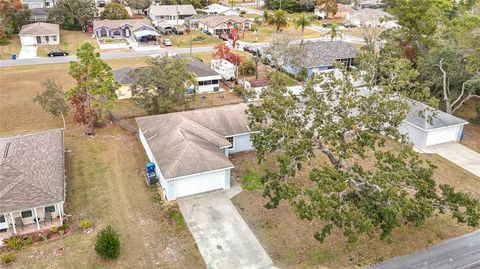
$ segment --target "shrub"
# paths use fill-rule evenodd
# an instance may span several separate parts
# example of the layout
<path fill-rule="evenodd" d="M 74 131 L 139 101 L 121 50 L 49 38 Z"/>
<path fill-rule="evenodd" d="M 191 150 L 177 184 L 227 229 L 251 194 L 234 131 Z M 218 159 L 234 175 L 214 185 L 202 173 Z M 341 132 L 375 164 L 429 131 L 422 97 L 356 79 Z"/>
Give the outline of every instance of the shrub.
<path fill-rule="evenodd" d="M 32 245 L 34 240 L 33 241 L 33 236 L 29 236 L 28 238 L 24 239 L 23 244 L 25 246 L 27 246 Z"/>
<path fill-rule="evenodd" d="M 186 227 L 185 224 L 182 214 L 177 210 L 176 209 L 172 209 L 170 210 L 169 210 L 168 214 L 171 220 L 173 220 L 173 221 L 177 227 L 182 228 Z"/>
<path fill-rule="evenodd" d="M 202 41 L 206 39 L 206 37 L 204 36 L 197 36 L 191 40 L 195 42 L 196 41 Z"/>
<path fill-rule="evenodd" d="M 8 264 L 12 263 L 15 259 L 15 257 L 14 253 L 10 253 L 6 254 L 0 257 L 0 259 L 4 264 Z"/>
<path fill-rule="evenodd" d="M 49 229 L 53 232 L 58 232 L 58 231 L 60 227 L 56 226 L 53 226 Z"/>
<path fill-rule="evenodd" d="M 9 238 L 5 239 L 4 240 L 4 241 L 8 249 L 13 250 L 20 250 L 23 248 L 24 244 L 23 239 L 17 235 L 15 235 Z"/>
<path fill-rule="evenodd" d="M 116 231 L 112 226 L 109 225 L 103 229 L 97 234 L 95 246 L 95 250 L 98 255 L 104 258 L 109 259 L 114 259 L 119 256 L 120 250 L 120 244 L 119 235 Z"/>
<path fill-rule="evenodd" d="M 241 86 L 237 85 L 238 86 L 235 86 L 233 91 L 239 96 L 242 96 L 244 92 L 244 90 Z"/>
<path fill-rule="evenodd" d="M 246 13 L 247 12 L 243 10 L 239 13 L 242 15 L 245 15 Z"/>
<path fill-rule="evenodd" d="M 83 229 L 84 230 L 91 228 L 93 225 L 93 224 L 92 220 L 88 219 L 86 219 L 82 220 L 79 224 L 79 228 Z"/>

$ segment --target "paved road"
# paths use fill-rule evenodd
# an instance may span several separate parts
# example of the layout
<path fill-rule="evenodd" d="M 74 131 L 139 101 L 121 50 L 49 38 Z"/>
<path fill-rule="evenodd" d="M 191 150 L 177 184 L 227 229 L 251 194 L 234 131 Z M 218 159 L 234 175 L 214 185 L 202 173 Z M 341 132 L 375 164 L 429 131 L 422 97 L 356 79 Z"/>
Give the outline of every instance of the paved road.
<path fill-rule="evenodd" d="M 272 261 L 262 246 L 231 202 L 224 190 L 177 199 L 178 205 L 203 257 L 208 268 L 212 269 L 237 268 L 249 268 L 253 269 L 264 268 L 275 268 Z"/>
<path fill-rule="evenodd" d="M 102 53 L 101 56 L 102 59 L 127 58 L 141 57 L 166 53 L 177 53 L 175 54 L 189 53 L 190 49 L 188 48 L 160 48 L 162 49 L 140 51 L 114 52 Z M 67 56 L 65 57 L 55 57 L 51 58 L 45 57 L 41 57 L 28 59 L 6 60 L 0 60 L 0 67 L 6 67 L 28 65 L 48 64 L 57 63 L 64 63 L 77 60 L 76 56 Z M 213 46 L 206 46 L 204 47 L 196 47 L 192 48 L 192 52 L 208 52 L 213 51 Z"/>
<path fill-rule="evenodd" d="M 435 245 L 432 247 L 424 251 L 405 256 L 398 257 L 373 267 L 370 269 L 469 269 L 480 268 L 480 230 L 473 233 Z"/>
<path fill-rule="evenodd" d="M 480 154 L 459 143 L 455 142 L 450 142 L 437 145 L 431 146 L 426 147 L 423 151 L 430 153 L 435 153 L 468 171 L 477 176 L 480 177 Z"/>

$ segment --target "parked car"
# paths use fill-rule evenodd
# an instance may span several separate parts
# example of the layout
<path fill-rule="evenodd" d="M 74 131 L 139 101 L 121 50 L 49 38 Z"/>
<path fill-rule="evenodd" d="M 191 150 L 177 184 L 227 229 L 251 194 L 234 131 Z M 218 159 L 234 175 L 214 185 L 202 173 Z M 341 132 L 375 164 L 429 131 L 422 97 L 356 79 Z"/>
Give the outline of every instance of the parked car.
<path fill-rule="evenodd" d="M 98 2 L 97 2 L 99 7 L 104 7 L 106 3 L 106 1 L 104 0 L 98 0 Z"/>
<path fill-rule="evenodd" d="M 52 50 L 47 53 L 48 58 L 49 57 L 62 56 L 68 56 L 68 52 L 67 52 L 63 50 L 55 49 L 57 50 Z"/>
<path fill-rule="evenodd" d="M 163 44 L 166 46 L 172 46 L 172 41 L 169 39 L 167 38 L 163 40 Z"/>
<path fill-rule="evenodd" d="M 253 47 L 248 46 L 244 46 L 243 49 L 243 51 L 250 53 L 252 53 L 253 49 Z"/>
<path fill-rule="evenodd" d="M 327 23 L 329 22 L 325 23 L 322 23 L 322 27 L 327 28 L 327 27 L 331 27 L 332 25 L 332 23 Z"/>
<path fill-rule="evenodd" d="M 174 34 L 179 35 L 183 35 L 184 33 L 184 29 L 177 26 L 175 28 L 174 26 L 172 30 Z"/>
<path fill-rule="evenodd" d="M 352 23 L 345 23 L 341 25 L 343 25 L 343 27 L 348 28 L 355 28 L 358 26 Z"/>

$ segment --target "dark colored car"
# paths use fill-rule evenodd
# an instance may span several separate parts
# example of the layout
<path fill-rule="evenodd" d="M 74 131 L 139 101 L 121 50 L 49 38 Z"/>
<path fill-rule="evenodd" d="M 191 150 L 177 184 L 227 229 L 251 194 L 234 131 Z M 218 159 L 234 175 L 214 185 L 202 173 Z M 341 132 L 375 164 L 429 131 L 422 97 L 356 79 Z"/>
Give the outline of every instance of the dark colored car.
<path fill-rule="evenodd" d="M 100 7 L 104 7 L 106 3 L 106 1 L 104 0 L 98 0 L 98 6 Z"/>
<path fill-rule="evenodd" d="M 325 28 L 333 26 L 332 25 L 332 23 L 322 23 L 322 27 L 326 27 Z"/>
<path fill-rule="evenodd" d="M 253 49 L 252 47 L 248 46 L 244 46 L 243 49 L 243 51 L 250 53 L 252 53 Z"/>
<path fill-rule="evenodd" d="M 67 52 L 63 50 L 58 50 L 58 49 L 56 50 L 52 50 L 47 53 L 48 58 L 49 57 L 64 56 L 68 56 L 68 52 Z"/>

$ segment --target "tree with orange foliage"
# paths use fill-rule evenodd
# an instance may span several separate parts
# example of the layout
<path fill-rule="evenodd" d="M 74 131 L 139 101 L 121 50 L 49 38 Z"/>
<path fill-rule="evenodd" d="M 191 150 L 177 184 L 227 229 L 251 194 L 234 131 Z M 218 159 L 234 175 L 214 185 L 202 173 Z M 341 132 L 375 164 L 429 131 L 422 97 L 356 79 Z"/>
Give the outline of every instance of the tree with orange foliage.
<path fill-rule="evenodd" d="M 23 5 L 21 1 L 17 0 L 11 1 L 0 1 L 0 21 L 2 22 L 0 25 L 0 45 L 5 45 L 9 43 L 8 38 L 10 35 L 18 33 L 23 25 L 27 24 L 28 20 L 31 15 L 31 11 L 28 9 L 27 5 Z"/>

